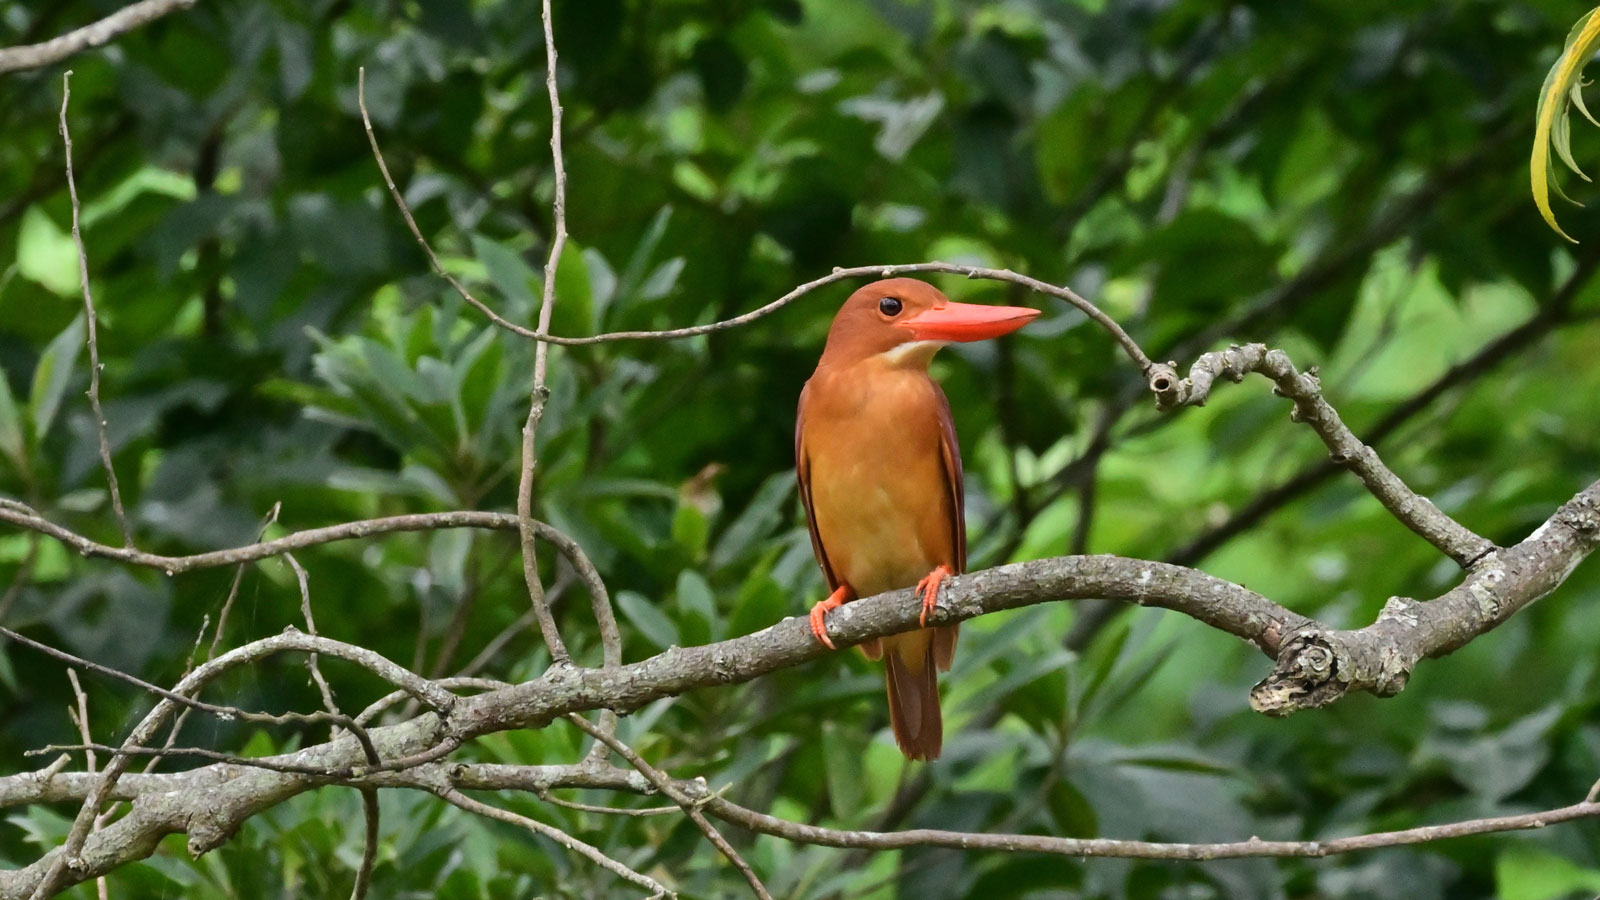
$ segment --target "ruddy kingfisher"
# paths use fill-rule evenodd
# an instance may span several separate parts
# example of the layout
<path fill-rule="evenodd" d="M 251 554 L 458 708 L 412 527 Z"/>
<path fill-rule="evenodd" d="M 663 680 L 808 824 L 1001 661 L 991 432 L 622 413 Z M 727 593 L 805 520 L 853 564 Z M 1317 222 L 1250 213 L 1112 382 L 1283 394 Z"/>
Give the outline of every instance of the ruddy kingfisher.
<path fill-rule="evenodd" d="M 935 351 L 949 343 L 988 339 L 1016 331 L 1039 314 L 1036 309 L 956 303 L 927 282 L 895 277 L 870 284 L 853 293 L 834 317 L 819 364 L 800 394 L 796 432 L 797 477 L 815 554 L 832 593 L 810 611 L 810 625 L 818 640 L 832 649 L 824 614 L 848 601 L 914 585 L 922 608 L 921 624 L 935 607 L 942 580 L 965 570 L 966 556 L 963 468 L 949 402 L 927 370 Z M 959 630 L 954 623 L 867 641 L 859 647 L 870 660 L 884 659 L 892 731 L 902 752 L 911 760 L 938 758 L 943 743 L 937 674 L 950 668 Z"/>

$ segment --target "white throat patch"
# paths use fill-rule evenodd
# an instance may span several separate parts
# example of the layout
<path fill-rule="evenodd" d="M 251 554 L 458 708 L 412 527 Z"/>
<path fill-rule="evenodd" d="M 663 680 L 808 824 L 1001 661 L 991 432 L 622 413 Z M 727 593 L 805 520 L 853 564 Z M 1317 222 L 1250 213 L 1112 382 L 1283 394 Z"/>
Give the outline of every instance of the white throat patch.
<path fill-rule="evenodd" d="M 900 367 L 911 365 L 925 365 L 940 348 L 948 345 L 948 341 L 924 340 L 905 343 L 876 355 L 891 366 Z"/>

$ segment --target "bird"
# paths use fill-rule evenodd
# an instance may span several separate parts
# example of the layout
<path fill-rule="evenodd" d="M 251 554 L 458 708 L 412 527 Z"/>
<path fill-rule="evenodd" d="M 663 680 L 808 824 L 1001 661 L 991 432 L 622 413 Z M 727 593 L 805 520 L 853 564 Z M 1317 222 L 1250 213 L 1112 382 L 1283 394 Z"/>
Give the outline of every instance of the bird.
<path fill-rule="evenodd" d="M 826 630 L 825 613 L 853 599 L 915 586 L 924 627 L 945 579 L 964 571 L 966 563 L 963 468 L 949 401 L 927 369 L 936 351 L 947 344 L 998 337 L 1021 328 L 1040 313 L 1032 308 L 955 303 L 931 284 L 911 278 L 891 278 L 870 283 L 851 294 L 833 319 L 820 360 L 799 396 L 795 438 L 796 472 L 814 553 L 831 593 L 809 611 L 810 628 L 822 645 L 836 649 Z M 958 626 L 953 623 L 865 641 L 859 647 L 870 660 L 883 659 L 891 729 L 901 752 L 910 760 L 934 760 L 941 754 L 943 735 L 936 671 L 949 671 L 957 642 Z"/>

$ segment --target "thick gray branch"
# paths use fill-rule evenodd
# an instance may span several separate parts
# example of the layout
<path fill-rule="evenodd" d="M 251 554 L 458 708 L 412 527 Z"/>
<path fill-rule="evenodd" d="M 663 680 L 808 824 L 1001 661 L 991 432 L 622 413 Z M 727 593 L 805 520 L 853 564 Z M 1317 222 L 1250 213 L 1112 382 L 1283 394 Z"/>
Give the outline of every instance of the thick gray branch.
<path fill-rule="evenodd" d="M 802 618 L 790 618 L 754 634 L 699 647 L 675 648 L 632 665 L 592 670 L 557 665 L 534 681 L 454 700 L 445 719 L 431 712 L 397 725 L 369 730 L 369 738 L 386 764 L 368 766 L 360 743 L 349 735 L 269 761 L 277 770 L 222 763 L 174 776 L 130 776 L 102 799 L 134 797 L 130 814 L 87 838 L 66 875 L 70 884 L 86 880 L 152 853 L 161 836 L 187 832 L 191 851 L 201 854 L 227 840 L 245 819 L 298 793 L 331 783 L 371 786 L 437 786 L 439 776 L 461 789 L 515 786 L 538 790 L 565 784 L 560 769 L 534 774 L 442 762 L 444 754 L 477 736 L 517 728 L 541 727 L 559 716 L 602 708 L 628 712 L 659 698 L 707 686 L 745 682 L 777 669 L 798 665 L 826 654 Z M 1351 632 L 1331 631 L 1240 586 L 1189 568 L 1112 556 L 1062 557 L 996 568 L 951 579 L 932 618 L 940 624 L 1053 600 L 1107 598 L 1175 610 L 1251 642 L 1278 661 L 1278 668 L 1251 698 L 1262 711 L 1279 712 L 1324 704 L 1351 690 L 1394 692 L 1418 659 L 1457 648 L 1558 586 L 1600 540 L 1600 487 L 1598 481 L 1562 507 L 1526 540 L 1480 561 L 1460 586 L 1430 603 L 1396 600 L 1374 626 Z M 849 645 L 915 626 L 920 608 L 908 589 L 857 600 L 828 615 L 832 639 Z M 74 798 L 100 781 L 57 771 L 0 778 L 0 805 Z M 22 869 L 0 873 L 0 900 L 28 896 L 53 863 L 53 853 Z M 310 636 L 289 633 L 241 647 L 229 657 L 262 653 L 261 644 L 281 649 L 312 650 Z M 1226 851 L 1215 847 L 1182 851 L 1189 859 L 1222 854 L 1271 855 L 1270 849 L 1248 842 Z M 864 837 L 866 847 L 945 841 L 942 835 Z M 640 784 L 581 766 L 590 785 L 636 790 Z M 711 802 L 706 810 L 753 828 L 761 823 Z M 1309 843 L 1276 850 L 1318 856 L 1336 845 Z M 1070 852 L 1132 852 L 1133 847 L 1088 849 L 1087 843 Z M 1566 817 L 1594 814 L 1593 803 L 1563 811 Z M 830 834 L 796 836 L 830 844 Z"/>
<path fill-rule="evenodd" d="M 1493 552 L 1478 562 L 1459 586 L 1428 602 L 1392 596 L 1375 623 L 1357 630 L 1333 630 L 1311 622 L 1294 632 L 1284 643 L 1273 672 L 1252 690 L 1251 704 L 1259 711 L 1277 716 L 1325 705 L 1356 689 L 1389 696 L 1403 689 L 1415 664 L 1424 658 L 1445 655 L 1492 629 L 1560 585 L 1600 541 L 1600 484 L 1598 480 L 1558 509 L 1554 515 L 1518 545 Z"/>
<path fill-rule="evenodd" d="M 567 713 L 609 708 L 626 713 L 656 699 L 700 687 L 744 682 L 777 669 L 794 666 L 830 652 L 815 641 L 804 618 L 791 618 L 754 634 L 700 647 L 674 649 L 632 665 L 598 670 L 555 666 L 538 680 L 453 701 L 447 720 L 431 712 L 399 725 L 368 730 L 369 738 L 387 765 L 372 771 L 357 739 L 348 735 L 295 753 L 263 760 L 279 769 L 223 764 L 196 769 L 196 788 L 138 795 L 131 812 L 105 829 L 86 836 L 70 865 L 58 868 L 62 887 L 88 880 L 149 854 L 165 834 L 188 833 L 190 852 L 203 853 L 225 842 L 247 818 L 296 794 L 327 784 L 377 785 L 438 758 L 462 742 L 488 733 L 543 725 Z M 1058 600 L 1106 597 L 1178 610 L 1246 639 L 1272 653 L 1283 636 L 1307 624 L 1307 620 L 1242 587 L 1191 569 L 1110 556 L 1056 558 L 1004 567 L 951 579 L 934 620 L 952 622 L 999 610 Z M 862 599 L 830 614 L 829 627 L 835 641 L 849 644 L 907 630 L 915 625 L 921 608 L 908 589 Z M 188 682 L 215 665 L 288 649 L 327 652 L 332 642 L 293 632 L 246 645 L 195 671 Z M 53 867 L 58 850 L 23 868 L 0 873 L 0 900 L 28 897 Z M 35 773 L 0 779 L 0 798 L 42 791 Z"/>

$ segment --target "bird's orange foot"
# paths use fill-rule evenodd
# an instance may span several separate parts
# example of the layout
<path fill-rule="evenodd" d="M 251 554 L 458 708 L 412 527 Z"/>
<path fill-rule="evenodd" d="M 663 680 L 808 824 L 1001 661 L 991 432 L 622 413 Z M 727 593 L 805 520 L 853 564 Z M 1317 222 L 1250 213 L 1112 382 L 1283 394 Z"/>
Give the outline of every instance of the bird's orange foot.
<path fill-rule="evenodd" d="M 954 574 L 949 566 L 942 564 L 919 581 L 916 587 L 916 595 L 921 601 L 921 614 L 918 622 L 926 628 L 928 615 L 936 609 L 939 590 L 944 580 Z"/>
<path fill-rule="evenodd" d="M 828 598 L 815 604 L 809 614 L 810 627 L 814 634 L 821 643 L 830 649 L 837 649 L 827 634 L 824 617 L 827 612 L 840 606 L 852 597 L 848 587 L 841 585 Z"/>

